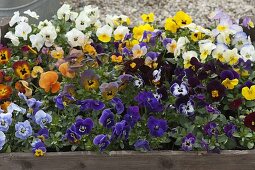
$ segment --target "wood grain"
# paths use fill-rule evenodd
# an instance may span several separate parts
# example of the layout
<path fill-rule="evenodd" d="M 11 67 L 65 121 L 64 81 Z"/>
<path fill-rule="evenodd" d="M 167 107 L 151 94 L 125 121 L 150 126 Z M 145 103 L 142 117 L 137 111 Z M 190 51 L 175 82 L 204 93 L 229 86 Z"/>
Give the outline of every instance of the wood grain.
<path fill-rule="evenodd" d="M 8 32 L 9 26 L 10 17 L 3 17 L 5 18 L 0 18 L 0 42 L 1 44 L 5 44 L 5 46 L 8 40 L 4 38 L 4 35 Z"/>

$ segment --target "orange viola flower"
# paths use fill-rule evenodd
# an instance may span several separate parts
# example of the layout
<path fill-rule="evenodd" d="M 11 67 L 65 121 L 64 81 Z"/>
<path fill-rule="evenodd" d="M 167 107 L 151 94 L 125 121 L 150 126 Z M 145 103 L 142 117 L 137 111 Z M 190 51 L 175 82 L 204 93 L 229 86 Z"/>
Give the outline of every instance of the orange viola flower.
<path fill-rule="evenodd" d="M 12 88 L 9 86 L 3 85 L 5 84 L 0 84 L 0 100 L 9 98 L 12 93 Z"/>
<path fill-rule="evenodd" d="M 12 103 L 9 101 L 5 101 L 4 103 L 0 105 L 2 110 L 4 110 L 5 114 L 7 111 L 8 106 Z"/>
<path fill-rule="evenodd" d="M 62 75 L 69 78 L 74 78 L 75 76 L 75 72 L 69 68 L 69 63 L 68 62 L 64 62 L 66 63 L 62 63 L 59 67 L 59 71 L 63 74 Z"/>
<path fill-rule="evenodd" d="M 20 80 L 16 82 L 15 85 L 15 89 L 22 93 L 26 94 L 24 95 L 28 97 L 32 95 L 32 90 L 33 89 L 29 88 L 29 86 L 28 82 L 23 80 Z"/>
<path fill-rule="evenodd" d="M 6 47 L 1 47 L 0 45 L 0 64 L 6 64 L 9 60 L 11 56 L 10 49 L 9 49 Z"/>
<path fill-rule="evenodd" d="M 121 63 L 123 61 L 123 57 L 121 55 L 117 55 L 117 53 L 115 56 L 115 54 L 111 56 L 111 58 L 112 62 Z"/>
<path fill-rule="evenodd" d="M 48 71 L 43 73 L 42 73 L 40 77 L 39 84 L 39 86 L 45 90 L 45 92 L 50 92 L 51 90 L 51 93 L 55 93 L 59 91 L 60 89 L 60 83 L 58 81 L 58 74 L 54 71 Z"/>
<path fill-rule="evenodd" d="M 14 63 L 13 66 L 14 71 L 16 75 L 22 79 L 26 79 L 30 77 L 30 67 L 28 63 L 29 62 L 23 61 L 18 61 Z"/>

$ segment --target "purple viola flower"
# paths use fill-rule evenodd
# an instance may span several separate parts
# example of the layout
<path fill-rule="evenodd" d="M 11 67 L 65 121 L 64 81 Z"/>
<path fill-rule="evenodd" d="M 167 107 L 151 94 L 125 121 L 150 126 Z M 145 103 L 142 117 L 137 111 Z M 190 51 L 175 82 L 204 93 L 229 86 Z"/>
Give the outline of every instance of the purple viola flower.
<path fill-rule="evenodd" d="M 13 114 L 9 113 L 4 114 L 6 113 L 0 113 L 0 131 L 6 132 L 8 131 L 10 124 L 11 126 L 12 120 L 12 115 Z"/>
<path fill-rule="evenodd" d="M 37 100 L 34 98 L 26 99 L 28 98 L 24 95 L 26 94 L 20 93 L 18 93 L 19 98 L 25 101 L 26 101 L 27 106 L 34 111 L 32 112 L 35 113 L 40 109 L 40 108 L 42 104 L 42 102 L 38 100 Z"/>
<path fill-rule="evenodd" d="M 217 128 L 217 124 L 214 122 L 210 122 L 208 123 L 204 126 L 204 130 L 207 135 L 211 137 L 212 135 L 216 135 L 217 137 L 218 132 Z"/>
<path fill-rule="evenodd" d="M 237 132 L 237 126 L 232 123 L 229 123 L 224 126 L 224 131 L 226 135 L 230 138 L 233 137 L 233 134 L 236 130 Z"/>
<path fill-rule="evenodd" d="M 150 143 L 146 140 L 140 139 L 136 141 L 134 145 L 135 149 L 138 150 L 148 151 L 151 150 L 149 144 Z"/>
<path fill-rule="evenodd" d="M 200 145 L 201 143 L 201 146 L 204 150 L 209 151 L 209 146 L 208 142 L 204 139 L 202 139 Z"/>
<path fill-rule="evenodd" d="M 121 99 L 115 97 L 115 99 L 114 97 L 111 101 L 112 104 L 115 108 L 117 112 L 117 114 L 119 114 L 123 113 L 124 109 L 124 107 L 123 103 Z"/>
<path fill-rule="evenodd" d="M 189 91 L 188 92 L 188 88 L 185 82 L 181 82 L 183 83 L 178 84 L 180 83 L 175 83 L 170 87 L 170 91 L 173 96 L 178 97 L 186 96 L 187 95 Z"/>
<path fill-rule="evenodd" d="M 248 29 L 253 28 L 254 28 L 254 24 L 250 17 L 246 17 L 248 16 L 244 17 L 243 21 L 242 22 L 242 26 L 248 28 Z"/>
<path fill-rule="evenodd" d="M 127 141 L 130 130 L 130 127 L 125 120 L 120 121 L 122 122 L 118 122 L 115 124 L 116 125 L 112 127 L 112 133 L 111 140 L 119 138 L 120 139 L 122 139 L 124 136 L 125 141 L 126 139 Z"/>
<path fill-rule="evenodd" d="M 51 123 L 52 119 L 52 116 L 50 114 L 46 113 L 42 110 L 38 110 L 40 111 L 37 111 L 34 118 L 35 118 L 35 120 L 36 124 L 40 125 L 41 128 L 44 128 L 47 123 Z"/>
<path fill-rule="evenodd" d="M 158 67 L 158 62 L 157 62 L 159 54 L 156 52 L 148 52 L 146 55 L 145 61 L 144 61 L 146 66 L 147 66 L 154 69 Z"/>
<path fill-rule="evenodd" d="M 63 110 L 65 107 L 67 100 L 68 102 L 71 101 L 75 101 L 74 97 L 73 97 L 68 93 L 60 93 L 59 95 L 54 98 L 54 102 L 55 102 L 58 109 Z"/>
<path fill-rule="evenodd" d="M 182 150 L 187 151 L 191 151 L 196 140 L 196 137 L 191 133 L 190 133 L 182 139 Z"/>
<path fill-rule="evenodd" d="M 208 104 L 210 105 L 206 105 L 206 109 L 208 113 L 216 114 L 220 114 L 221 113 L 217 108 L 212 106 L 213 105 Z"/>
<path fill-rule="evenodd" d="M 16 137 L 21 139 L 24 140 L 28 138 L 28 137 L 32 135 L 32 128 L 29 121 L 27 120 L 23 122 L 18 122 L 15 126 L 15 131 L 16 129 L 15 135 Z"/>
<path fill-rule="evenodd" d="M 141 92 L 135 97 L 135 101 L 137 101 L 139 105 L 139 106 L 144 107 L 145 107 L 149 110 L 147 111 L 154 112 L 159 112 L 163 111 L 163 106 L 154 96 L 152 92 L 148 92 L 144 91 L 145 92 Z"/>
<path fill-rule="evenodd" d="M 0 149 L 1 151 L 6 142 L 6 136 L 1 130 L 0 133 Z"/>
<path fill-rule="evenodd" d="M 94 126 L 94 124 L 91 118 L 82 119 L 80 118 L 76 120 L 75 125 L 76 130 L 75 130 L 77 134 L 83 136 L 81 135 L 89 134 Z"/>
<path fill-rule="evenodd" d="M 170 38 L 166 38 L 164 39 L 163 40 L 163 45 L 166 49 L 168 45 L 172 43 L 172 39 Z"/>
<path fill-rule="evenodd" d="M 31 145 L 32 147 L 32 151 L 36 157 L 44 156 L 46 152 L 46 147 L 44 143 L 40 140 L 38 140 L 34 141 Z"/>
<path fill-rule="evenodd" d="M 107 135 L 103 134 L 99 134 L 101 135 L 98 135 L 94 138 L 93 143 L 95 145 L 99 147 L 100 149 L 100 151 L 102 151 L 106 149 L 110 143 L 109 139 L 108 139 Z"/>
<path fill-rule="evenodd" d="M 101 117 L 99 119 L 99 123 L 105 127 L 108 128 L 112 128 L 110 127 L 114 126 L 115 122 L 114 121 L 114 115 L 111 111 L 110 109 L 105 109 L 102 113 Z"/>
<path fill-rule="evenodd" d="M 105 106 L 106 105 L 102 102 L 98 100 L 92 100 L 91 103 L 91 109 L 92 109 L 96 111 L 102 110 Z"/>
<path fill-rule="evenodd" d="M 129 125 L 133 128 L 134 126 L 140 119 L 139 107 L 137 106 L 129 106 L 127 110 L 127 112 L 124 116 L 124 120 L 126 120 Z"/>
<path fill-rule="evenodd" d="M 81 111 L 96 110 L 94 111 L 102 110 L 105 106 L 106 105 L 102 102 L 98 100 L 88 99 L 84 100 L 79 100 L 75 103 L 78 105 L 80 105 L 80 109 Z"/>
<path fill-rule="evenodd" d="M 81 138 L 81 137 L 76 131 L 76 129 L 75 125 L 72 125 L 71 127 L 66 130 L 66 132 L 65 136 L 69 141 L 73 143 L 77 143 Z"/>
<path fill-rule="evenodd" d="M 220 82 L 216 80 L 214 80 L 210 81 L 207 85 L 207 91 L 209 94 L 209 95 L 213 101 L 219 101 L 225 96 L 225 92 L 226 90 L 225 86 L 223 86 Z"/>
<path fill-rule="evenodd" d="M 47 128 L 43 128 L 39 130 L 35 135 L 35 136 L 43 142 L 46 141 L 44 140 L 49 138 L 49 130 Z"/>
<path fill-rule="evenodd" d="M 162 137 L 168 128 L 167 121 L 163 119 L 157 119 L 152 116 L 151 115 L 148 119 L 147 125 L 149 129 L 150 133 L 150 135 L 154 136 L 155 137 Z"/>
<path fill-rule="evenodd" d="M 194 103 L 193 100 L 192 100 L 187 97 L 181 97 L 177 99 L 175 105 L 176 108 L 179 113 L 186 116 L 190 116 L 194 115 L 195 111 L 194 107 Z"/>

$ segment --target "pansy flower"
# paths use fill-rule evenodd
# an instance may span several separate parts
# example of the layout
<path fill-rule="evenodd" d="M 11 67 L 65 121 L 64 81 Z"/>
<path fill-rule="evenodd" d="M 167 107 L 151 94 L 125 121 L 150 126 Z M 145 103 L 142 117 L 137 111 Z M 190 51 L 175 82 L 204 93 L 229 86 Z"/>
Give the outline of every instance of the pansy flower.
<path fill-rule="evenodd" d="M 75 123 L 76 133 L 82 136 L 82 135 L 89 134 L 94 126 L 94 124 L 91 118 L 82 119 L 80 118 L 78 119 L 77 119 Z"/>
<path fill-rule="evenodd" d="M 250 28 L 254 28 L 254 24 L 250 17 L 247 16 L 243 18 L 242 25 L 247 28 L 250 29 Z"/>
<path fill-rule="evenodd" d="M 45 90 L 45 92 L 49 92 L 54 93 L 58 92 L 60 88 L 60 83 L 58 81 L 58 74 L 54 71 L 48 71 L 43 73 L 42 73 L 40 77 L 39 84 L 39 86 Z"/>
<path fill-rule="evenodd" d="M 116 108 L 114 109 L 118 112 L 116 113 L 119 114 L 123 113 L 125 108 L 123 103 L 121 99 L 119 98 L 115 98 L 117 97 L 113 98 L 111 101 L 111 104 Z"/>
<path fill-rule="evenodd" d="M 43 128 L 47 125 L 45 124 L 51 123 L 52 119 L 52 116 L 50 114 L 46 113 L 42 110 L 38 110 L 40 111 L 37 111 L 34 117 L 35 119 L 36 124 L 40 125 L 41 128 Z"/>
<path fill-rule="evenodd" d="M 147 47 L 143 45 L 139 44 L 135 45 L 134 45 L 132 49 L 133 57 L 133 59 L 142 57 L 143 56 L 147 53 Z"/>
<path fill-rule="evenodd" d="M 0 64 L 6 64 L 9 60 L 11 56 L 11 54 L 10 49 L 1 45 L 0 46 Z"/>
<path fill-rule="evenodd" d="M 141 17 L 143 21 L 144 22 L 148 22 L 149 23 L 154 21 L 154 13 L 150 13 L 148 14 L 142 14 Z"/>
<path fill-rule="evenodd" d="M 130 73 L 130 72 L 133 73 L 137 71 L 140 67 L 144 65 L 144 59 L 140 58 L 135 58 L 134 60 L 130 60 L 125 62 L 124 65 L 125 66 L 124 70 L 125 72 Z"/>
<path fill-rule="evenodd" d="M 244 119 L 244 125 L 249 128 L 253 131 L 255 131 L 255 112 L 251 112 L 253 113 L 250 113 L 247 115 L 246 116 Z"/>
<path fill-rule="evenodd" d="M 175 83 L 171 85 L 170 90 L 171 94 L 176 97 L 186 96 L 189 92 L 189 90 L 185 82 L 180 82 L 182 83 Z"/>
<path fill-rule="evenodd" d="M 164 39 L 163 40 L 163 45 L 167 50 L 168 53 L 174 53 L 174 52 L 176 48 L 177 44 L 175 40 L 170 38 L 166 38 Z"/>
<path fill-rule="evenodd" d="M 68 104 L 69 103 L 76 100 L 75 99 L 72 95 L 68 94 L 70 93 L 65 93 L 63 92 L 61 93 L 53 99 L 56 104 L 57 108 L 61 110 L 63 110 Z"/>
<path fill-rule="evenodd" d="M 24 80 L 20 80 L 16 82 L 15 85 L 15 89 L 17 90 L 21 93 L 26 94 L 24 95 L 28 97 L 32 95 L 32 90 L 29 86 L 28 82 Z"/>
<path fill-rule="evenodd" d="M 124 90 L 127 86 L 133 79 L 134 77 L 132 75 L 128 74 L 122 74 L 124 75 L 120 75 L 118 78 L 118 82 L 117 80 L 118 85 L 118 89 L 119 91 Z"/>
<path fill-rule="evenodd" d="M 146 140 L 141 139 L 137 140 L 134 144 L 135 149 L 138 150 L 148 151 L 151 150 L 149 144 L 150 143 Z"/>
<path fill-rule="evenodd" d="M 152 116 L 151 115 L 148 119 L 147 123 L 148 129 L 149 127 L 150 135 L 152 135 L 154 137 L 162 137 L 167 130 L 168 128 L 167 121 L 163 119 L 158 119 Z"/>
<path fill-rule="evenodd" d="M 156 69 L 158 66 L 158 62 L 157 62 L 159 54 L 155 52 L 148 52 L 146 55 L 145 61 L 145 65 L 146 65 L 151 68 Z"/>
<path fill-rule="evenodd" d="M 125 138 L 124 139 L 125 141 L 126 139 L 127 141 L 130 130 L 130 127 L 125 120 L 120 121 L 122 122 L 118 122 L 112 127 L 112 131 L 111 140 L 116 139 L 120 138 L 119 139 Z"/>
<path fill-rule="evenodd" d="M 47 128 L 43 128 L 39 130 L 35 135 L 35 136 L 43 142 L 47 139 L 49 138 L 49 130 Z"/>
<path fill-rule="evenodd" d="M 123 56 L 119 54 L 113 54 L 111 57 L 111 61 L 114 63 L 121 63 L 123 60 Z"/>
<path fill-rule="evenodd" d="M 85 70 L 81 75 L 81 85 L 87 90 L 89 90 L 94 89 L 94 90 L 98 89 L 99 85 L 99 77 L 98 75 L 93 72 L 95 71 L 89 70 Z"/>
<path fill-rule="evenodd" d="M 176 33 L 179 27 L 179 25 L 177 25 L 177 24 L 172 17 L 168 17 L 170 18 L 167 18 L 165 22 L 164 27 L 166 31 L 169 31 L 173 33 Z"/>
<path fill-rule="evenodd" d="M 24 140 L 28 138 L 28 137 L 32 135 L 32 128 L 29 121 L 27 120 L 23 122 L 17 122 L 19 123 L 15 124 L 15 131 L 16 129 L 15 135 L 16 137 L 21 139 Z"/>
<path fill-rule="evenodd" d="M 207 135 L 211 137 L 212 135 L 216 135 L 216 137 L 218 133 L 217 124 L 214 122 L 210 122 L 208 123 L 204 126 L 204 130 Z"/>
<path fill-rule="evenodd" d="M 230 65 L 234 65 L 238 63 L 239 58 L 241 58 L 241 57 L 238 53 L 238 52 L 237 48 L 235 48 L 231 50 L 229 49 L 225 50 L 224 54 L 223 52 L 223 57 L 226 63 L 228 63 Z"/>
<path fill-rule="evenodd" d="M 28 63 L 29 62 L 23 61 L 16 61 L 13 65 L 13 69 L 16 75 L 17 76 L 22 79 L 26 79 L 30 77 L 30 67 Z"/>
<path fill-rule="evenodd" d="M 51 51 L 50 54 L 53 58 L 58 59 L 59 59 L 63 58 L 64 54 L 64 49 L 63 51 L 62 47 L 56 47 L 56 49 Z"/>
<path fill-rule="evenodd" d="M 1 130 L 0 133 L 0 149 L 1 151 L 3 147 L 6 142 L 6 136 Z"/>
<path fill-rule="evenodd" d="M 100 149 L 100 151 L 102 151 L 106 149 L 110 143 L 109 139 L 108 139 L 107 135 L 101 134 L 99 135 L 98 135 L 94 138 L 93 143 L 95 145 L 99 147 Z"/>
<path fill-rule="evenodd" d="M 230 101 L 229 106 L 230 109 L 234 111 L 235 110 L 239 109 L 239 108 L 243 103 L 243 99 L 241 98 L 237 98 L 239 99 L 236 99 L 232 101 Z"/>
<path fill-rule="evenodd" d="M 101 93 L 103 98 L 107 100 L 110 100 L 116 96 L 118 91 L 118 83 L 116 82 L 112 82 L 108 83 L 105 83 L 101 84 L 100 89 Z"/>
<path fill-rule="evenodd" d="M 72 142 L 73 143 L 78 143 L 81 138 L 81 136 L 76 132 L 76 128 L 75 125 L 72 125 L 71 127 L 66 130 L 65 138 L 69 140 L 68 141 Z"/>
<path fill-rule="evenodd" d="M 12 93 L 12 88 L 9 86 L 2 84 L 0 84 L 0 100 L 6 99 L 9 98 Z"/>
<path fill-rule="evenodd" d="M 0 131 L 7 132 L 9 128 L 10 124 L 11 126 L 12 120 L 12 115 L 13 114 L 9 113 L 4 114 L 6 113 L 0 113 Z"/>
<path fill-rule="evenodd" d="M 44 143 L 40 140 L 38 140 L 34 141 L 31 145 L 32 145 L 32 152 L 35 154 L 33 155 L 37 157 L 44 156 L 46 152 L 46 147 Z"/>
<path fill-rule="evenodd" d="M 97 29 L 96 34 L 99 40 L 105 43 L 109 42 L 111 39 L 113 30 L 111 26 L 107 25 L 105 25 L 102 27 Z"/>
<path fill-rule="evenodd" d="M 99 119 L 99 123 L 105 127 L 107 128 L 111 128 L 114 124 L 114 115 L 111 111 L 110 109 L 105 109 L 102 113 Z"/>
<path fill-rule="evenodd" d="M 69 63 L 67 62 L 60 64 L 59 68 L 58 68 L 62 75 L 69 78 L 74 78 L 76 74 L 75 75 L 75 70 L 74 72 L 71 68 L 70 70 Z"/>
<path fill-rule="evenodd" d="M 75 103 L 78 105 L 80 105 L 80 109 L 81 111 L 94 110 L 99 111 L 97 110 L 102 110 L 105 106 L 106 105 L 102 102 L 98 100 L 87 99 L 85 100 L 79 100 Z"/>
<path fill-rule="evenodd" d="M 243 97 L 247 100 L 255 100 L 255 87 L 254 83 L 253 83 L 249 81 L 247 81 L 242 88 L 242 93 Z"/>
<path fill-rule="evenodd" d="M 193 115 L 195 111 L 194 106 L 194 101 L 190 99 L 187 97 L 181 97 L 177 99 L 175 103 L 175 107 L 176 107 L 178 112 L 183 115 L 187 116 L 191 116 Z"/>
<path fill-rule="evenodd" d="M 232 123 L 229 123 L 225 125 L 223 129 L 224 129 L 225 134 L 230 138 L 233 137 L 233 133 L 237 131 L 237 126 Z"/>
<path fill-rule="evenodd" d="M 126 120 L 129 125 L 133 128 L 135 125 L 140 119 L 139 107 L 137 106 L 129 106 L 127 110 L 127 112 L 124 116 L 124 120 Z"/>
<path fill-rule="evenodd" d="M 223 96 L 224 98 L 225 94 L 225 86 L 223 86 L 220 82 L 216 80 L 214 80 L 210 81 L 207 85 L 207 91 L 210 97 L 213 101 L 218 101 L 222 99 Z"/>
<path fill-rule="evenodd" d="M 33 78 L 37 78 L 37 76 L 44 72 L 43 68 L 40 66 L 34 66 L 32 70 L 31 75 Z"/>
<path fill-rule="evenodd" d="M 187 151 L 191 151 L 193 147 L 194 143 L 195 145 L 196 137 L 191 133 L 189 133 L 189 134 L 185 136 L 182 140 L 182 150 Z"/>
<path fill-rule="evenodd" d="M 239 74 L 233 70 L 225 70 L 221 72 L 220 76 L 222 81 L 222 85 L 223 85 L 228 89 L 234 89 L 234 87 L 238 84 L 239 80 L 238 81 L 239 77 Z"/>
<path fill-rule="evenodd" d="M 192 23 L 192 19 L 189 15 L 182 11 L 178 11 L 173 18 L 173 19 L 176 23 L 177 25 L 181 27 L 187 25 L 191 24 Z"/>

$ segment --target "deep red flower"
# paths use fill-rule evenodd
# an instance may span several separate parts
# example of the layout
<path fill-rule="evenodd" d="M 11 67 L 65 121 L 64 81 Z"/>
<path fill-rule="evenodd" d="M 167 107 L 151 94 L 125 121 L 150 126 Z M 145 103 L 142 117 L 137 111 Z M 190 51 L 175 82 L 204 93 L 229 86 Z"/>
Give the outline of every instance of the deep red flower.
<path fill-rule="evenodd" d="M 242 105 L 243 101 L 243 99 L 239 98 L 237 99 L 236 99 L 230 102 L 229 107 L 231 110 L 236 110 Z"/>
<path fill-rule="evenodd" d="M 244 121 L 244 125 L 251 129 L 251 130 L 255 131 L 255 112 L 249 114 L 245 117 Z"/>

